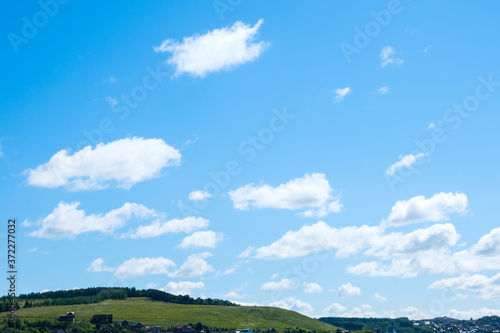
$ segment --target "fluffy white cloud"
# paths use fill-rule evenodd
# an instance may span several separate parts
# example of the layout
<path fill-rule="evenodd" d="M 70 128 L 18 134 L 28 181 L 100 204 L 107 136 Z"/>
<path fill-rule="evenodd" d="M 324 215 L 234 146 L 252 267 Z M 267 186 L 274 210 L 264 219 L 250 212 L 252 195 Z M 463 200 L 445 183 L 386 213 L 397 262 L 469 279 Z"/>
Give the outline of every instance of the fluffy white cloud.
<path fill-rule="evenodd" d="M 396 173 L 399 169 L 404 168 L 409 168 L 414 164 L 415 164 L 417 160 L 427 155 L 424 153 L 420 153 L 415 155 L 409 154 L 404 156 L 402 155 L 399 156 L 399 160 L 387 168 L 385 172 L 388 175 L 392 175 Z"/>
<path fill-rule="evenodd" d="M 323 289 L 319 284 L 310 282 L 304 282 L 303 284 L 305 293 L 319 293 L 323 292 Z"/>
<path fill-rule="evenodd" d="M 381 302 L 386 302 L 387 300 L 387 298 L 383 296 L 378 293 L 376 293 L 373 295 L 373 299 L 374 298 L 380 301 Z"/>
<path fill-rule="evenodd" d="M 173 272 L 168 272 L 167 275 L 171 277 L 187 277 L 189 278 L 201 276 L 209 272 L 214 271 L 214 268 L 210 265 L 204 259 L 213 255 L 207 251 L 202 253 L 190 255 L 184 263 L 183 263 L 179 269 Z"/>
<path fill-rule="evenodd" d="M 353 91 L 352 90 L 350 87 L 346 87 L 344 88 L 338 88 L 334 90 L 335 97 L 334 102 L 336 103 L 340 102 Z"/>
<path fill-rule="evenodd" d="M 126 222 L 134 217 L 138 219 L 145 219 L 153 217 L 157 215 L 155 211 L 139 204 L 131 203 L 127 203 L 117 209 L 112 210 L 105 214 L 97 214 L 86 215 L 84 210 L 78 209 L 79 202 L 68 203 L 60 202 L 58 206 L 46 217 L 41 222 L 41 227 L 37 230 L 33 231 L 29 235 L 33 237 L 52 239 L 65 238 L 74 238 L 81 233 L 92 232 L 111 233 L 125 225 Z"/>
<path fill-rule="evenodd" d="M 245 295 L 238 294 L 237 292 L 233 291 L 230 292 L 225 294 L 224 293 L 223 297 L 230 300 L 231 299 L 237 299 L 245 297 Z"/>
<path fill-rule="evenodd" d="M 175 68 L 177 76 L 187 73 L 197 76 L 204 77 L 209 73 L 221 70 L 227 70 L 254 60 L 258 58 L 267 48 L 270 44 L 266 42 L 253 42 L 263 22 L 262 18 L 252 27 L 239 21 L 235 23 L 229 28 L 216 29 L 208 32 L 202 35 L 194 35 L 189 37 L 185 37 L 181 43 L 170 39 L 165 40 L 160 46 L 153 48 L 157 52 L 167 52 L 172 53 L 172 57 L 167 62 Z"/>
<path fill-rule="evenodd" d="M 105 189 L 112 185 L 122 188 L 128 189 L 138 182 L 145 181 L 160 175 L 161 170 L 166 167 L 180 164 L 181 158 L 180 152 L 167 144 L 161 139 L 146 139 L 134 137 L 114 141 L 106 144 L 100 143 L 93 149 L 90 145 L 70 155 L 67 150 L 62 150 L 53 155 L 47 163 L 40 165 L 34 169 L 28 169 L 23 172 L 28 176 L 27 181 L 30 185 L 49 188 L 64 186 L 71 190 L 98 190 Z"/>
<path fill-rule="evenodd" d="M 473 291 L 478 299 L 500 299 L 500 273 L 490 277 L 483 275 L 476 274 L 472 275 L 465 274 L 459 277 L 443 279 L 435 282 L 428 287 L 432 289 L 446 289 L 448 288 Z"/>
<path fill-rule="evenodd" d="M 382 235 L 378 238 L 371 240 L 370 247 L 366 252 L 366 254 L 375 256 L 386 259 L 393 258 L 400 255 L 406 256 L 408 254 L 420 253 L 424 251 L 447 248 L 456 244 L 460 237 L 452 223 L 445 224 L 436 224 L 427 228 L 417 229 L 409 233 L 395 232 Z"/>
<path fill-rule="evenodd" d="M 159 290 L 161 290 L 174 295 L 191 295 L 191 291 L 194 289 L 204 289 L 205 285 L 203 282 L 180 281 L 178 282 L 170 282 L 164 287 Z"/>
<path fill-rule="evenodd" d="M 357 265 L 347 267 L 346 270 L 349 274 L 368 276 L 400 276 L 404 278 L 409 278 L 427 274 L 444 273 L 449 273 L 455 271 L 455 265 L 450 259 L 449 249 L 432 249 L 430 250 L 422 251 L 411 254 L 402 254 L 391 260 L 389 264 L 374 261 L 361 263 Z"/>
<path fill-rule="evenodd" d="M 324 309 L 323 310 L 323 314 L 327 316 L 338 316 L 338 314 L 347 310 L 347 307 L 343 306 L 338 303 L 334 303 Z"/>
<path fill-rule="evenodd" d="M 298 231 L 290 231 L 270 245 L 261 247 L 256 250 L 256 257 L 263 259 L 281 259 L 305 256 L 311 253 L 327 250 L 336 250 L 335 256 L 339 257 L 344 257 L 357 252 L 363 248 L 368 246 L 372 239 L 378 237 L 381 231 L 379 227 L 372 227 L 364 225 L 359 227 L 332 228 L 324 222 L 320 221 L 314 224 L 302 226 Z"/>
<path fill-rule="evenodd" d="M 312 174 L 307 174 L 303 177 L 294 179 L 287 182 L 276 187 L 272 187 L 266 184 L 258 186 L 252 184 L 248 184 L 235 190 L 230 191 L 228 194 L 233 202 L 234 208 L 242 210 L 252 207 L 260 209 L 264 208 L 287 209 L 294 210 L 308 208 L 313 209 L 302 213 L 303 216 L 323 216 L 331 212 L 338 212 L 342 206 L 337 199 L 332 196 L 332 189 L 325 175 L 321 173 L 314 173 Z"/>
<path fill-rule="evenodd" d="M 92 272 L 99 272 L 106 271 L 110 272 L 116 270 L 113 268 L 103 265 L 103 258 L 99 258 L 95 260 L 91 263 L 91 264 L 87 269 L 87 271 Z"/>
<path fill-rule="evenodd" d="M 398 65 L 403 63 L 403 59 L 398 58 L 394 57 L 395 52 L 393 48 L 390 46 L 385 46 L 381 51 L 380 56 L 382 63 L 381 61 L 381 66 L 384 67 L 388 64 L 394 64 Z"/>
<path fill-rule="evenodd" d="M 153 258 L 146 257 L 144 258 L 133 258 L 128 260 L 124 262 L 117 268 L 115 273 L 115 277 L 119 279 L 138 276 L 142 275 L 157 274 L 165 274 L 168 272 L 168 268 L 176 266 L 172 260 L 161 257 Z"/>
<path fill-rule="evenodd" d="M 222 233 L 217 233 L 213 231 L 198 231 L 184 238 L 180 245 L 177 247 L 184 248 L 200 248 L 204 247 L 209 248 L 215 248 L 224 238 Z"/>
<path fill-rule="evenodd" d="M 345 283 L 347 284 L 342 284 L 338 289 L 338 296 L 340 297 L 353 296 L 360 295 L 361 293 L 361 289 L 358 287 L 354 286 L 350 283 Z"/>
<path fill-rule="evenodd" d="M 475 244 L 471 248 L 458 252 L 454 253 L 451 259 L 455 264 L 457 268 L 457 271 L 467 272 L 487 270 L 500 270 L 500 260 L 496 260 L 500 254 L 500 228 L 495 228 L 485 235 Z"/>
<path fill-rule="evenodd" d="M 308 314 L 312 312 L 313 311 L 313 307 L 308 303 L 300 300 L 293 297 L 289 297 L 279 301 L 269 303 L 269 306 L 277 307 L 281 308 L 298 312 L 304 314 Z"/>
<path fill-rule="evenodd" d="M 197 202 L 201 202 L 211 197 L 210 193 L 206 191 L 199 190 L 197 191 L 193 191 L 189 193 L 188 198 L 189 200 Z"/>
<path fill-rule="evenodd" d="M 295 283 L 288 279 L 284 278 L 279 281 L 271 281 L 263 284 L 260 289 L 263 290 L 283 290 L 290 289 L 294 287 Z"/>
<path fill-rule="evenodd" d="M 140 226 L 129 236 L 132 238 L 143 238 L 156 237 L 168 233 L 189 233 L 194 231 L 200 229 L 208 227 L 210 221 L 203 218 L 190 216 L 182 219 L 174 219 L 167 221 L 163 221 L 158 219 L 152 222 L 150 225 Z M 125 237 L 128 235 L 124 235 Z"/>
<path fill-rule="evenodd" d="M 400 200 L 393 206 L 390 214 L 385 222 L 389 225 L 403 225 L 421 222 L 433 222 L 448 221 L 451 214 L 456 213 L 464 214 L 467 210 L 468 201 L 467 196 L 463 193 L 448 193 L 442 192 L 434 195 L 431 198 L 427 199 L 423 196 L 416 196 L 408 200 Z"/>

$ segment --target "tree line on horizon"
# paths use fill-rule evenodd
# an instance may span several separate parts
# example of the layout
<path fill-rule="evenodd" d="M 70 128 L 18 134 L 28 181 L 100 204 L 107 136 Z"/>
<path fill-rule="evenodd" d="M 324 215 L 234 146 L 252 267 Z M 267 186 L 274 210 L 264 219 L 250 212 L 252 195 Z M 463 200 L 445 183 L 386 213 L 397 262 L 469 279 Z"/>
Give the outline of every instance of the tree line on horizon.
<path fill-rule="evenodd" d="M 22 294 L 17 298 L 16 302 L 24 300 L 24 308 L 47 306 L 86 304 L 97 303 L 109 299 L 125 299 L 128 297 L 148 297 L 154 300 L 172 303 L 183 304 L 212 305 L 235 306 L 239 305 L 226 300 L 208 298 L 204 299 L 198 298 L 194 299 L 188 295 L 175 295 L 156 289 L 150 289 L 138 290 L 134 287 L 130 288 L 114 287 L 93 287 L 83 289 L 63 290 Z M 10 297 L 4 296 L 0 298 L 0 312 L 10 311 Z"/>

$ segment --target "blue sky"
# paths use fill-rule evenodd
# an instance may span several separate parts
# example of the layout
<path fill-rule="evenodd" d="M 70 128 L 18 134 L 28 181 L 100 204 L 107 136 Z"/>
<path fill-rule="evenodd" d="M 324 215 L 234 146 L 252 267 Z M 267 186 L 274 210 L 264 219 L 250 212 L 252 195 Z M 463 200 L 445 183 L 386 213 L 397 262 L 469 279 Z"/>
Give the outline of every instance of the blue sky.
<path fill-rule="evenodd" d="M 493 36 L 499 28 L 497 3 L 373 1 L 369 3 L 228 1 L 84 2 L 45 0 L 11 5 L 2 14 L 2 89 L 0 123 L 1 210 L 5 219 L 17 218 L 18 293 L 100 286 L 132 286 L 254 304 L 280 306 L 312 316 L 406 316 L 413 318 L 448 316 L 467 318 L 500 313 L 500 253 L 498 152 L 500 91 L 499 42 Z"/>

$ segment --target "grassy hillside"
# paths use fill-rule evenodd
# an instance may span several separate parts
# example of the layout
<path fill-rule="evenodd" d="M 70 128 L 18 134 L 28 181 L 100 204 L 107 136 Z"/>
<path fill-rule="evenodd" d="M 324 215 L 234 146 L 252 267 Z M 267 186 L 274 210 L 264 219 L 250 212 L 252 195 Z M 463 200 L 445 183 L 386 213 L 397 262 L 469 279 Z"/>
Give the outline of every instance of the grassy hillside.
<path fill-rule="evenodd" d="M 106 300 L 100 303 L 79 305 L 52 306 L 21 309 L 17 310 L 17 316 L 22 319 L 38 320 L 43 319 L 54 319 L 70 310 L 75 312 L 77 320 L 89 320 L 93 314 L 113 314 L 115 320 L 137 321 L 147 325 L 161 325 L 168 328 L 172 325 L 202 322 L 206 325 L 219 327 L 263 329 L 274 328 L 282 333 L 286 327 L 298 327 L 310 331 L 333 331 L 335 327 L 292 311 L 270 307 L 190 305 L 169 303 L 154 301 L 148 298 L 136 297 L 123 300 Z"/>

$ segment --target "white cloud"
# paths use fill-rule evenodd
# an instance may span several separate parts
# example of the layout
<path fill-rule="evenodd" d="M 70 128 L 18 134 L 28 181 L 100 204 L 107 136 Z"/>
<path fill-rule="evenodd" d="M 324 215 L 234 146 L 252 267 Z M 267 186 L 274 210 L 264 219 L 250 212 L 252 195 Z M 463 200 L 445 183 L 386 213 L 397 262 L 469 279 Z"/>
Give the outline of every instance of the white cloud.
<path fill-rule="evenodd" d="M 160 46 L 153 48 L 157 52 L 168 52 L 172 53 L 172 57 L 168 61 L 169 64 L 175 67 L 175 75 L 179 76 L 186 73 L 196 76 L 205 77 L 207 74 L 221 70 L 228 70 L 256 59 L 268 48 L 270 44 L 266 42 L 253 42 L 264 20 L 261 19 L 252 27 L 239 21 L 235 23 L 229 28 L 216 29 L 208 32 L 202 35 L 194 35 L 189 37 L 185 37 L 181 43 L 170 39 L 165 40 Z"/>
<path fill-rule="evenodd" d="M 324 222 L 320 221 L 312 225 L 304 225 L 297 231 L 289 231 L 278 240 L 270 245 L 261 247 L 256 250 L 256 257 L 262 259 L 281 259 L 305 256 L 311 253 L 327 250 L 336 250 L 336 257 L 344 257 L 357 252 L 369 245 L 370 240 L 379 236 L 380 232 L 380 227 L 372 227 L 364 225 L 359 227 L 332 228 Z"/>
<path fill-rule="evenodd" d="M 500 299 L 500 273 L 490 277 L 478 274 L 472 275 L 465 274 L 459 277 L 443 279 L 435 282 L 428 287 L 432 289 L 445 289 L 449 288 L 463 290 L 473 291 L 478 299 Z"/>
<path fill-rule="evenodd" d="M 304 282 L 303 284 L 305 293 L 319 293 L 323 292 L 323 289 L 319 284 L 310 282 Z"/>
<path fill-rule="evenodd" d="M 421 222 L 432 222 L 449 221 L 449 216 L 453 213 L 458 213 L 462 214 L 466 213 L 468 203 L 467 196 L 463 193 L 446 193 L 442 192 L 434 195 L 431 198 L 427 199 L 423 196 L 416 196 L 408 200 L 403 200 L 397 201 L 386 221 L 390 225 L 403 225 Z"/>
<path fill-rule="evenodd" d="M 271 279 L 277 279 L 279 276 L 279 274 L 277 273 L 275 273 L 271 275 Z"/>
<path fill-rule="evenodd" d="M 227 299 L 237 299 L 245 297 L 245 295 L 238 294 L 237 292 L 233 291 L 230 292 L 223 295 L 223 297 Z"/>
<path fill-rule="evenodd" d="M 190 216 L 182 219 L 174 219 L 167 221 L 157 220 L 153 221 L 150 225 L 143 226 L 139 226 L 130 236 L 132 238 L 142 238 L 157 237 L 164 234 L 169 233 L 189 233 L 194 231 L 200 229 L 208 227 L 210 221 L 203 218 Z"/>
<path fill-rule="evenodd" d="M 248 260 L 241 260 L 237 262 L 233 265 L 233 266 L 228 269 L 227 269 L 222 273 L 225 275 L 231 274 L 235 272 L 239 267 L 239 266 L 248 262 Z"/>
<path fill-rule="evenodd" d="M 347 96 L 351 94 L 352 90 L 350 87 L 346 87 L 344 88 L 338 88 L 334 90 L 335 97 L 334 102 L 336 103 L 340 102 Z"/>
<path fill-rule="evenodd" d="M 388 175 L 392 175 L 396 173 L 399 169 L 404 168 L 409 168 L 414 164 L 415 164 L 417 160 L 427 155 L 425 153 L 421 153 L 416 155 L 409 154 L 404 156 L 402 155 L 399 156 L 399 160 L 387 168 L 385 172 Z"/>
<path fill-rule="evenodd" d="M 92 272 L 100 272 L 105 271 L 110 272 L 115 270 L 114 268 L 108 267 L 103 265 L 103 258 L 99 258 L 95 260 L 94 260 L 87 269 L 87 271 Z"/>
<path fill-rule="evenodd" d="M 300 300 L 293 297 L 289 297 L 279 301 L 269 303 L 269 306 L 277 307 L 281 308 L 298 312 L 304 314 L 308 314 L 312 312 L 313 311 L 313 307 L 308 303 Z"/>
<path fill-rule="evenodd" d="M 425 274 L 440 273 L 459 273 L 489 270 L 500 271 L 500 261 L 496 260 L 500 251 L 500 228 L 494 229 L 489 233 L 485 235 L 475 244 L 468 249 L 453 253 L 449 247 L 456 245 L 460 237 L 451 223 L 434 225 L 425 229 L 418 229 L 407 234 L 392 233 L 383 237 L 377 237 L 379 244 L 374 244 L 365 253 L 384 259 L 391 259 L 389 265 L 374 261 L 361 263 L 354 266 L 347 267 L 347 272 L 357 275 L 374 276 L 392 276 L 413 277 Z"/>
<path fill-rule="evenodd" d="M 378 89 L 379 94 L 384 94 L 388 93 L 390 89 L 389 88 L 388 86 L 383 86 Z"/>
<path fill-rule="evenodd" d="M 4 157 L 5 156 L 2 150 L 2 142 L 1 144 L 2 139 L 0 139 L 0 158 Z"/>
<path fill-rule="evenodd" d="M 409 307 L 402 308 L 400 311 L 405 314 L 405 316 L 412 320 L 414 320 L 426 318 L 429 318 L 436 317 L 431 314 L 418 308 L 413 306 L 409 306 Z"/>
<path fill-rule="evenodd" d="M 167 269 L 176 265 L 172 260 L 161 257 L 153 258 L 146 257 L 144 258 L 133 258 L 128 260 L 124 262 L 117 268 L 115 273 L 115 277 L 119 279 L 138 276 L 142 275 L 157 274 L 165 274 L 169 271 Z"/>
<path fill-rule="evenodd" d="M 459 252 L 454 253 L 451 259 L 456 265 L 458 271 L 466 272 L 488 270 L 500 270 L 500 261 L 497 259 L 500 254 L 500 228 L 495 228 L 485 235 L 481 237 L 479 241 L 470 248 Z"/>
<path fill-rule="evenodd" d="M 394 57 L 395 52 L 393 48 L 390 46 L 386 46 L 381 50 L 380 57 L 382 61 L 380 66 L 384 67 L 388 64 L 394 64 L 398 65 L 403 63 L 403 59 L 398 58 Z"/>
<path fill-rule="evenodd" d="M 343 306 L 338 303 L 334 303 L 324 309 L 323 310 L 323 314 L 327 316 L 338 316 L 338 314 L 347 310 L 347 307 Z"/>
<path fill-rule="evenodd" d="M 146 284 L 146 288 L 149 289 L 156 289 L 158 286 L 158 284 L 153 282 L 151 283 Z"/>
<path fill-rule="evenodd" d="M 415 230 L 409 233 L 397 232 L 385 233 L 385 228 L 378 226 L 369 226 L 333 228 L 321 221 L 311 225 L 304 225 L 297 231 L 289 231 L 278 240 L 270 245 L 255 249 L 256 257 L 262 259 L 281 259 L 305 256 L 311 253 L 328 250 L 336 257 L 347 257 L 364 251 L 363 255 L 375 257 L 382 260 L 392 260 L 389 266 L 376 261 L 364 262 L 354 266 L 347 267 L 348 272 L 356 275 L 379 276 L 399 276 L 410 277 L 425 273 L 444 272 L 455 269 L 455 263 L 450 258 L 450 252 L 448 248 L 456 244 L 460 237 L 451 223 L 433 225 L 427 228 Z"/>
<path fill-rule="evenodd" d="M 159 290 L 161 290 L 174 295 L 191 295 L 191 291 L 194 289 L 204 289 L 205 285 L 203 282 L 180 281 L 178 282 L 170 282 L 164 287 Z"/>
<path fill-rule="evenodd" d="M 214 268 L 205 261 L 204 259 L 213 255 L 207 251 L 202 253 L 190 255 L 187 259 L 181 266 L 177 271 L 167 273 L 168 276 L 173 277 L 187 277 L 189 278 L 201 276 L 209 272 L 214 271 Z"/>
<path fill-rule="evenodd" d="M 189 193 L 188 198 L 189 200 L 197 202 L 201 202 L 211 197 L 210 193 L 206 191 L 199 190 L 197 191 L 193 191 Z"/>
<path fill-rule="evenodd" d="M 38 251 L 38 248 L 34 247 L 36 248 L 30 248 L 26 251 L 29 252 L 33 252 L 31 253 Z"/>
<path fill-rule="evenodd" d="M 217 246 L 224 238 L 222 233 L 217 233 L 213 231 L 198 231 L 184 238 L 180 245 L 177 247 L 182 248 L 200 248 L 204 247 L 209 248 L 216 248 Z"/>
<path fill-rule="evenodd" d="M 93 149 L 90 145 L 70 155 L 67 150 L 62 150 L 53 155 L 47 163 L 38 166 L 34 169 L 25 169 L 24 174 L 28 175 L 27 181 L 30 185 L 49 188 L 64 186 L 71 190 L 101 190 L 113 185 L 120 188 L 128 189 L 137 183 L 159 176 L 162 169 L 168 166 L 179 165 L 181 160 L 181 155 L 178 150 L 168 145 L 161 139 L 146 139 L 134 137 L 114 141 L 106 144 L 100 143 Z"/>
<path fill-rule="evenodd" d="M 467 320 L 471 318 L 478 319 L 485 316 L 496 316 L 500 313 L 500 309 L 490 309 L 485 307 L 481 307 L 483 308 L 468 310 L 459 310 L 453 309 L 449 310 L 448 316 L 454 318 L 458 319 Z"/>
<path fill-rule="evenodd" d="M 387 300 L 387 298 L 383 296 L 378 293 L 376 293 L 373 295 L 373 299 L 374 298 L 380 301 L 381 302 L 386 302 Z"/>
<path fill-rule="evenodd" d="M 434 129 L 436 126 L 435 122 L 432 121 L 428 126 L 428 129 Z"/>
<path fill-rule="evenodd" d="M 305 217 L 314 217 L 321 218 L 326 216 L 330 213 L 339 213 L 341 209 L 343 206 L 338 199 L 335 199 L 335 200 L 316 209 L 310 209 L 301 213 L 297 214 L 300 216 Z"/>
<path fill-rule="evenodd" d="M 236 257 L 241 258 L 247 258 L 252 256 L 255 250 L 255 248 L 251 246 L 250 246 L 242 252 Z"/>
<path fill-rule="evenodd" d="M 380 313 L 376 313 L 378 312 L 374 311 L 372 306 L 368 304 L 362 304 L 361 307 L 356 307 L 354 308 L 350 311 L 345 312 L 339 315 L 339 317 L 343 317 L 364 318 L 395 318 L 394 312 L 392 311 L 383 311 Z"/>
<path fill-rule="evenodd" d="M 294 287 L 295 283 L 288 279 L 284 278 L 279 281 L 271 281 L 263 284 L 260 289 L 263 290 L 283 290 L 290 289 Z"/>
<path fill-rule="evenodd" d="M 358 287 L 354 286 L 350 283 L 345 283 L 347 284 L 342 284 L 338 289 L 338 296 L 340 297 L 353 296 L 360 295 L 361 293 L 361 289 Z"/>
<path fill-rule="evenodd" d="M 235 209 L 243 210 L 252 207 L 260 209 L 266 208 L 285 209 L 295 210 L 306 208 L 314 209 L 302 212 L 302 216 L 315 216 L 320 215 L 324 216 L 330 212 L 338 212 L 342 206 L 337 199 L 332 196 L 332 189 L 325 175 L 321 173 L 312 173 L 300 178 L 293 179 L 276 187 L 272 187 L 267 184 L 256 186 L 252 183 L 231 191 L 228 194 L 233 202 Z"/>
<path fill-rule="evenodd" d="M 117 209 L 112 210 L 105 214 L 97 214 L 86 215 L 85 211 L 78 208 L 79 202 L 68 203 L 60 202 L 58 206 L 46 217 L 41 222 L 41 227 L 37 230 L 33 231 L 29 235 L 33 237 L 52 239 L 67 238 L 75 238 L 77 235 L 88 232 L 98 232 L 111 234 L 117 229 L 125 225 L 126 222 L 134 217 L 138 219 L 145 219 L 156 216 L 156 212 L 142 205 L 133 203 L 127 203 Z"/>

